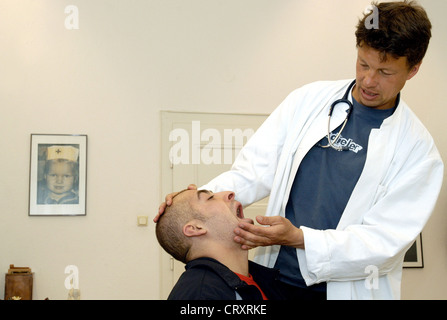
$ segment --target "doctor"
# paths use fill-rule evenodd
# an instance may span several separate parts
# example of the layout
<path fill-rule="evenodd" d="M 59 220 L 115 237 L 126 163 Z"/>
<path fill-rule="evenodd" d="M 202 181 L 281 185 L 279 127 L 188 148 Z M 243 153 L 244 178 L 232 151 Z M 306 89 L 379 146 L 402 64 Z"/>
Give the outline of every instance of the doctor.
<path fill-rule="evenodd" d="M 403 257 L 428 220 L 434 207 L 442 184 L 443 164 L 432 137 L 401 97 L 400 93 L 406 82 L 417 74 L 428 46 L 431 35 L 431 24 L 423 8 L 412 2 L 378 3 L 379 29 L 366 28 L 367 15 L 358 23 L 356 32 L 357 56 L 355 80 L 311 83 L 292 92 L 269 117 L 247 143 L 238 156 L 230 171 L 223 173 L 201 188 L 214 191 L 233 190 L 238 196 L 238 200 L 245 206 L 270 195 L 266 216 L 256 218 L 260 226 L 242 222 L 235 230 L 235 240 L 246 249 L 258 247 L 255 261 L 266 266 L 278 268 L 290 299 L 316 298 L 321 299 L 399 299 Z M 171 203 L 172 193 L 159 208 L 159 214 Z"/>

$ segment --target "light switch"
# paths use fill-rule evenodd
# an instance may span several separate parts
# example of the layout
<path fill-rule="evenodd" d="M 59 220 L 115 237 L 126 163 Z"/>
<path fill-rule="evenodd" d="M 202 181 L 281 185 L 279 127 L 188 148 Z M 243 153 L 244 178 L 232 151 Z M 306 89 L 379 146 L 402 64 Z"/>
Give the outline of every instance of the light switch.
<path fill-rule="evenodd" d="M 137 225 L 140 226 L 147 226 L 148 224 L 148 216 L 137 216 Z"/>

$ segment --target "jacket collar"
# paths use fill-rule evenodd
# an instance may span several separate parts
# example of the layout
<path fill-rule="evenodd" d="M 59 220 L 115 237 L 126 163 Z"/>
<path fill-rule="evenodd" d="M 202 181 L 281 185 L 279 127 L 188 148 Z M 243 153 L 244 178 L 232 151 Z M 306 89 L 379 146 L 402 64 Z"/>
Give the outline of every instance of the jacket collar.
<path fill-rule="evenodd" d="M 248 285 L 243 281 L 232 271 L 227 267 L 215 259 L 206 257 L 202 257 L 193 260 L 187 263 L 185 267 L 186 270 L 194 268 L 205 268 L 210 270 L 214 272 L 226 282 L 228 286 L 236 290 L 240 289 L 240 288 Z M 253 277 L 254 281 L 258 283 L 265 292 L 267 284 L 270 287 L 272 283 L 273 283 L 279 279 L 279 270 L 265 267 L 249 260 L 249 272 Z"/>

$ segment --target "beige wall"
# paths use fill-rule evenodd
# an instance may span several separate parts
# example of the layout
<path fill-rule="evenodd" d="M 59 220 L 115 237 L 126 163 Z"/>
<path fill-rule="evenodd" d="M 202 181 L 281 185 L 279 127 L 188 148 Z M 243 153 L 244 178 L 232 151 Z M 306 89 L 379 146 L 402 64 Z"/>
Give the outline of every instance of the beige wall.
<path fill-rule="evenodd" d="M 0 5 L 0 262 L 0 273 L 6 272 L 10 264 L 31 267 L 35 273 L 34 298 L 66 299 L 64 268 L 68 265 L 77 265 L 80 273 L 80 288 L 83 299 L 159 299 L 159 248 L 154 236 L 152 223 L 147 227 L 136 227 L 136 216 L 143 215 L 153 216 L 162 198 L 160 191 L 160 110 L 253 113 L 270 113 L 292 89 L 314 80 L 350 78 L 354 76 L 355 51 L 353 26 L 370 0 L 278 0 L 185 0 L 89 0 L 56 1 L 52 0 L 1 0 Z M 88 134 L 88 162 L 87 217 L 28 217 L 30 133 L 70 133 Z M 433 39 L 420 74 L 408 83 L 403 96 L 432 133 L 444 158 L 447 154 L 447 139 L 444 132 L 447 115 L 445 104 L 447 26 L 445 18 L 447 2 L 440 0 L 421 0 L 433 22 Z M 444 187 L 437 207 L 423 234 L 425 268 L 404 271 L 403 298 L 423 298 L 446 299 L 447 277 L 439 277 L 447 271 L 446 228 L 447 191 Z M 79 30 L 67 30 L 64 25 L 66 5 L 75 4 L 79 10 Z M 4 291 L 4 277 L 0 276 L 0 299 Z"/>

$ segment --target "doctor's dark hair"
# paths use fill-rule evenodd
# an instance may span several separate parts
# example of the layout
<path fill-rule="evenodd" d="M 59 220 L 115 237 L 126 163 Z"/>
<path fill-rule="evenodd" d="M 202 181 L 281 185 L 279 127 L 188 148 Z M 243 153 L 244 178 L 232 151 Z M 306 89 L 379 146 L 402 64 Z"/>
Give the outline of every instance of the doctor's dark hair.
<path fill-rule="evenodd" d="M 431 36 L 431 23 L 425 10 L 414 1 L 406 1 L 399 2 L 389 2 L 379 3 L 373 2 L 372 6 L 377 8 L 378 23 L 377 28 L 371 28 L 368 24 L 371 15 L 374 11 L 365 15 L 359 22 L 355 33 L 357 47 L 361 47 L 364 44 L 380 52 L 382 56 L 383 61 L 386 61 L 388 54 L 395 58 L 406 57 L 409 69 L 421 62 L 427 50 Z"/>
<path fill-rule="evenodd" d="M 159 243 L 163 249 L 175 259 L 185 263 L 189 261 L 188 257 L 192 245 L 192 241 L 188 237 L 183 234 L 183 227 L 185 224 L 193 219 L 203 220 L 203 217 L 193 209 L 188 201 L 179 197 L 173 201 L 170 206 L 166 207 L 165 211 L 156 224 L 156 236 Z"/>

